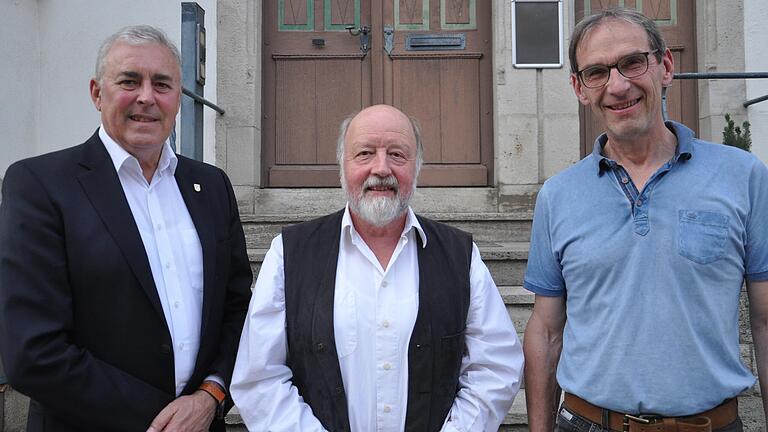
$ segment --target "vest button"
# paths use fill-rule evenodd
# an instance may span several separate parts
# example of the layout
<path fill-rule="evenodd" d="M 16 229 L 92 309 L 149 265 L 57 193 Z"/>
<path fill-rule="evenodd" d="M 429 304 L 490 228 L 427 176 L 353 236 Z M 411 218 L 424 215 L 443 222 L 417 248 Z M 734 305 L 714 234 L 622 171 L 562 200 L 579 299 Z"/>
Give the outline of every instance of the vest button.
<path fill-rule="evenodd" d="M 164 354 L 170 354 L 172 350 L 171 351 L 171 346 L 168 344 L 161 344 L 160 349 L 161 353 Z"/>
<path fill-rule="evenodd" d="M 315 347 L 317 352 L 323 352 L 325 349 L 325 345 L 322 343 L 317 343 Z"/>
<path fill-rule="evenodd" d="M 334 395 L 338 395 L 336 396 L 343 394 L 344 390 L 343 387 L 339 386 L 334 388 Z"/>

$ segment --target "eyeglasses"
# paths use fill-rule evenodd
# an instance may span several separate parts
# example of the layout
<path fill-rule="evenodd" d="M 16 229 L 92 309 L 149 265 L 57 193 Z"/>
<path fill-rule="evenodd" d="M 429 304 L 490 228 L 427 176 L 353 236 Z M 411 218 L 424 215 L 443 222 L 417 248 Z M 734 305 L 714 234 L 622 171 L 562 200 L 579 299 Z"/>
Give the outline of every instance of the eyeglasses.
<path fill-rule="evenodd" d="M 611 69 L 614 68 L 623 76 L 630 79 L 638 77 L 642 75 L 648 70 L 649 64 L 648 55 L 655 54 L 660 50 L 655 50 L 650 52 L 641 52 L 628 55 L 618 60 L 615 64 L 609 65 L 593 65 L 578 71 L 577 75 L 584 86 L 588 88 L 598 88 L 602 87 L 608 83 L 610 76 Z"/>

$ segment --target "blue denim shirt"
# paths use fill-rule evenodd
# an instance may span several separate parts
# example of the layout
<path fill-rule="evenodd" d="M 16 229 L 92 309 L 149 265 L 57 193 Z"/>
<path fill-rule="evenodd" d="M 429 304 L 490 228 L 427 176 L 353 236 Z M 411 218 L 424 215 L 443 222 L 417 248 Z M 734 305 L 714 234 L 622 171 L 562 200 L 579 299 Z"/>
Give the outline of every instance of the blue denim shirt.
<path fill-rule="evenodd" d="M 755 378 L 741 362 L 739 347 L 739 295 L 743 280 L 768 280 L 768 168 L 754 156 L 741 150 L 696 139 L 690 129 L 670 121 L 666 126 L 676 134 L 678 142 L 675 156 L 651 177 L 641 192 L 637 190 L 624 169 L 601 154 L 607 139 L 604 134 L 596 141 L 593 153 L 573 166 L 545 182 L 537 198 L 528 264 L 523 286 L 540 296 L 566 296 L 567 317 L 557 378 L 561 388 L 599 406 L 628 413 L 655 413 L 671 416 L 687 415 L 707 410 L 753 385 Z"/>

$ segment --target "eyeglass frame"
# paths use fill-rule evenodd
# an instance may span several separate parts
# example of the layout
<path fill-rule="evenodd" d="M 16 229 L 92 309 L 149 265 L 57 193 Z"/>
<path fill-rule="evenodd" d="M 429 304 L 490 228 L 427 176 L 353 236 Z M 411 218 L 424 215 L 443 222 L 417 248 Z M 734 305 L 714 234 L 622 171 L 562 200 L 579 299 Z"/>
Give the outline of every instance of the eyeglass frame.
<path fill-rule="evenodd" d="M 650 67 L 649 55 L 653 54 L 654 56 L 661 50 L 656 49 L 651 51 L 641 52 L 629 54 L 619 59 L 614 64 L 608 65 L 601 65 L 599 64 L 586 67 L 576 72 L 576 75 L 583 86 L 592 89 L 596 89 L 604 87 L 610 80 L 611 69 L 616 69 L 618 73 L 628 79 L 638 78 L 646 73 Z M 644 55 L 646 67 L 642 73 L 631 77 L 625 75 L 618 66 L 624 59 L 637 55 Z M 597 66 L 608 67 L 608 74 L 606 80 L 603 84 L 594 87 L 587 85 L 584 81 L 582 73 L 586 70 Z"/>

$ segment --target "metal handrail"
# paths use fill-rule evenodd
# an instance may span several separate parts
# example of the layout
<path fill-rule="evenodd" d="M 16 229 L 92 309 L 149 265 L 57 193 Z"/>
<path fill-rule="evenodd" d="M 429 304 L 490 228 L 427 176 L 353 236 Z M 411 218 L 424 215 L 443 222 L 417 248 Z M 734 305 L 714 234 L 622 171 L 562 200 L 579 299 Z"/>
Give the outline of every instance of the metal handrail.
<path fill-rule="evenodd" d="M 708 72 L 695 72 L 693 73 L 677 73 L 672 76 L 676 79 L 743 79 L 764 78 L 768 78 L 768 72 L 726 72 L 722 73 Z"/>
<path fill-rule="evenodd" d="M 222 108 L 204 98 L 185 88 L 182 89 L 183 94 L 193 99 L 198 102 L 211 108 L 222 115 L 226 112 Z"/>
<path fill-rule="evenodd" d="M 673 76 L 674 79 L 745 79 L 768 78 L 768 72 L 693 72 L 691 73 L 675 73 Z M 667 87 L 662 88 L 662 115 L 665 120 L 668 118 L 666 104 L 667 95 L 666 94 Z M 746 108 L 751 105 L 768 100 L 768 95 L 766 95 L 745 101 L 742 105 Z"/>
<path fill-rule="evenodd" d="M 747 100 L 742 104 L 744 108 L 746 108 L 751 105 L 768 100 L 768 94 L 763 96 Z"/>

